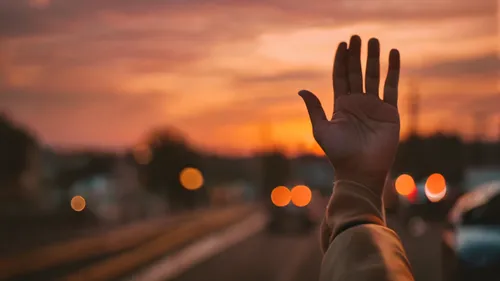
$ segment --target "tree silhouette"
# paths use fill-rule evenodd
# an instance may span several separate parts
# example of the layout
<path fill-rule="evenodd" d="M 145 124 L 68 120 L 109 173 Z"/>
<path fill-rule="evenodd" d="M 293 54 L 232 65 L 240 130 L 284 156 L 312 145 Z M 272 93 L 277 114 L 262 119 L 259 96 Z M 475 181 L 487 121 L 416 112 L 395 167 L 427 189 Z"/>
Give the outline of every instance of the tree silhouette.
<path fill-rule="evenodd" d="M 288 158 L 281 152 L 276 150 L 276 151 L 267 152 L 262 155 L 263 180 L 264 192 L 269 194 L 262 194 L 267 197 L 275 186 L 286 185 L 290 177 L 290 162 Z"/>
<path fill-rule="evenodd" d="M 65 156 L 70 157 L 75 157 L 83 159 L 86 159 L 85 164 L 76 166 L 63 166 L 60 171 L 58 171 L 55 181 L 56 181 L 56 186 L 63 189 L 68 189 L 75 183 L 81 180 L 90 178 L 90 177 L 101 174 L 109 174 L 112 170 L 116 160 L 116 155 L 110 153 L 94 151 L 82 151 L 69 154 Z"/>
<path fill-rule="evenodd" d="M 9 119 L 4 114 L 0 114 L 0 185 L 3 187 L 12 187 L 19 186 L 20 177 L 25 170 L 29 165 L 30 158 L 29 156 L 31 151 L 37 148 L 38 144 L 34 136 L 25 129 L 20 127 Z"/>
<path fill-rule="evenodd" d="M 180 173 L 184 168 L 189 167 L 200 168 L 201 158 L 199 153 L 189 146 L 183 137 L 177 130 L 170 128 L 161 128 L 153 131 L 149 134 L 146 143 L 151 155 L 150 161 L 142 165 L 141 173 L 147 187 L 153 192 L 165 196 L 169 203 L 171 209 L 176 210 L 195 207 L 202 203 L 206 202 L 207 195 L 206 188 L 202 188 L 198 190 L 188 190 L 183 188 L 179 180 Z"/>
<path fill-rule="evenodd" d="M 393 168 L 394 174 L 408 173 L 417 181 L 425 180 L 431 173 L 441 173 L 445 177 L 447 181 L 453 184 L 457 184 L 461 182 L 464 176 L 466 164 L 464 155 L 465 147 L 460 138 L 456 136 L 449 136 L 441 134 L 436 134 L 427 138 L 420 137 L 415 135 L 411 136 L 406 140 L 400 143 L 398 153 Z"/>

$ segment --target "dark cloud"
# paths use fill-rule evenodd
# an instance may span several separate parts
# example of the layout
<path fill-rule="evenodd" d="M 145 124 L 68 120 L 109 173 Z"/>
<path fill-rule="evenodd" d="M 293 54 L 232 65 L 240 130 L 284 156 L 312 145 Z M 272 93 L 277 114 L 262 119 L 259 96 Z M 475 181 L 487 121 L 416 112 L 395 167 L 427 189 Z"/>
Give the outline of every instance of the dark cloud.
<path fill-rule="evenodd" d="M 431 19 L 437 20 L 455 17 L 494 16 L 496 9 L 496 0 L 487 0 L 474 2 L 463 0 L 458 1 L 444 0 L 415 0 L 409 1 L 375 0 L 322 0 L 309 3 L 297 0 L 274 0 L 270 1 L 258 0 L 245 0 L 241 1 L 219 0 L 210 1 L 198 0 L 183 1 L 179 0 L 85 0 L 53 0 L 50 5 L 42 9 L 30 7 L 28 0 L 3 0 L 0 4 L 0 36 L 5 37 L 36 35 L 47 33 L 54 33 L 71 30 L 79 26 L 91 23 L 105 23 L 105 16 L 116 15 L 132 17 L 144 15 L 161 14 L 166 17 L 178 14 L 202 14 L 211 20 L 210 28 L 216 27 L 232 29 L 233 27 L 240 28 L 252 22 L 254 28 L 259 28 L 260 25 L 269 27 L 271 23 L 278 27 L 285 25 L 289 27 L 295 24 L 303 26 L 330 23 L 336 24 L 375 20 L 387 20 L 391 21 L 416 19 L 420 20 Z"/>
<path fill-rule="evenodd" d="M 57 39 L 36 42 L 36 49 L 30 44 L 21 44 L 11 43 L 10 59 L 18 65 L 42 65 L 46 67 L 79 67 L 97 65 L 104 63 L 109 64 L 125 62 L 139 62 L 144 63 L 156 61 L 169 62 L 162 67 L 165 71 L 177 64 L 191 62 L 201 57 L 207 49 L 199 44 L 190 44 L 189 35 L 183 34 L 181 38 L 177 38 L 176 34 L 150 30 L 142 32 L 118 30 L 113 36 L 111 31 L 104 33 L 98 32 L 87 34 L 79 34 L 74 38 Z M 206 36 L 200 36 L 197 40 L 205 40 Z"/>
<path fill-rule="evenodd" d="M 204 127 L 213 130 L 216 128 L 222 130 L 229 127 L 240 126 L 253 123 L 260 120 L 269 120 L 280 121 L 287 120 L 301 116 L 299 112 L 294 111 L 293 105 L 301 105 L 301 99 L 297 94 L 293 93 L 287 94 L 263 95 L 245 98 L 241 98 L 228 104 L 221 106 L 209 108 L 199 112 L 194 113 L 188 117 L 178 120 L 179 123 L 186 127 L 196 126 L 197 128 Z M 289 109 L 284 111 L 280 109 Z"/>
<path fill-rule="evenodd" d="M 234 77 L 234 81 L 237 83 L 266 83 L 287 82 L 291 82 L 303 80 L 312 80 L 325 77 L 325 73 L 321 71 L 296 70 L 298 71 L 288 71 L 275 74 L 265 75 L 239 75 Z"/>
<path fill-rule="evenodd" d="M 467 75 L 481 76 L 486 77 L 484 76 L 494 77 L 500 75 L 500 59 L 496 53 L 491 53 L 483 56 L 461 60 L 455 60 L 442 62 L 435 64 L 429 64 L 419 69 L 409 70 L 410 74 L 416 74 L 425 77 L 442 77 L 455 78 Z"/>
<path fill-rule="evenodd" d="M 493 93 L 479 95 L 478 93 L 471 94 L 467 97 L 465 97 L 461 103 L 456 103 L 453 109 L 453 114 L 463 114 L 471 116 L 475 116 L 477 114 L 484 114 L 485 117 L 495 115 L 493 114 L 498 114 L 498 109 L 500 106 L 500 92 L 491 92 Z M 454 97 L 451 95 L 449 101 Z"/>
<path fill-rule="evenodd" d="M 487 115 L 493 115 L 498 113 L 498 109 L 500 106 L 500 92 L 493 91 L 488 93 L 480 93 L 460 94 L 448 92 L 449 93 L 442 93 L 439 95 L 423 96 L 420 101 L 422 110 L 424 114 L 428 113 L 443 112 L 451 116 L 455 116 L 462 121 L 462 117 L 473 116 L 478 113 L 481 113 Z"/>
<path fill-rule="evenodd" d="M 48 106 L 52 106 L 56 105 L 72 110 L 82 107 L 108 107 L 113 104 L 112 110 L 128 112 L 130 109 L 139 110 L 147 110 L 148 106 L 155 103 L 173 98 L 172 95 L 161 93 L 124 94 L 122 93 L 88 93 L 84 94 L 39 92 L 41 93 L 28 92 L 14 89 L 3 89 L 0 98 L 0 104 L 4 105 L 19 104 L 36 109 L 38 108 L 43 109 Z"/>
<path fill-rule="evenodd" d="M 134 95 L 102 93 L 77 94 L 67 93 L 39 93 L 10 90 L 3 90 L 0 95 L 0 103 L 16 120 L 29 125 L 39 136 L 44 141 L 52 144 L 75 145 L 87 144 L 92 145 L 106 144 L 112 146 L 130 145 L 130 141 L 135 139 L 144 134 L 143 130 L 160 125 L 169 123 L 168 114 L 169 106 L 173 96 L 160 93 L 143 93 Z"/>
<path fill-rule="evenodd" d="M 330 24 L 338 26 L 352 22 L 370 21 L 422 20 L 428 19 L 443 20 L 452 17 L 461 17 L 479 15 L 493 15 L 495 1 L 489 0 L 471 5 L 470 1 L 460 0 L 449 6 L 450 0 L 429 1 L 425 6 L 422 1 L 412 0 L 406 4 L 419 3 L 407 9 L 393 1 L 383 0 L 338 0 L 334 1 L 326 0 L 306 4 L 299 0 L 241 1 L 218 0 L 214 1 L 144 0 L 86 0 L 55 0 L 44 9 L 31 8 L 28 0 L 0 0 L 0 37 L 4 36 L 10 59 L 17 65 L 43 65 L 49 72 L 53 68 L 64 68 L 94 66 L 101 64 L 124 64 L 134 72 L 172 72 L 204 57 L 215 43 L 250 38 L 265 31 Z M 474 30 L 475 35 L 494 33 L 494 23 L 480 30 Z M 29 38 L 25 40 L 8 40 L 19 36 Z"/>
<path fill-rule="evenodd" d="M 500 60 L 495 52 L 481 56 L 459 60 L 453 60 L 436 63 L 431 63 L 417 69 L 408 69 L 405 71 L 411 75 L 416 75 L 425 83 L 427 81 L 440 81 L 445 82 L 440 87 L 433 89 L 433 94 L 421 95 L 421 106 L 423 113 L 428 113 L 443 112 L 452 116 L 460 117 L 470 115 L 477 113 L 496 114 L 500 105 L 500 94 L 496 88 L 495 78 L 500 79 Z M 469 92 L 471 86 L 467 84 L 477 85 L 479 78 L 482 84 L 480 92 Z M 425 93 L 425 88 L 421 89 Z"/>

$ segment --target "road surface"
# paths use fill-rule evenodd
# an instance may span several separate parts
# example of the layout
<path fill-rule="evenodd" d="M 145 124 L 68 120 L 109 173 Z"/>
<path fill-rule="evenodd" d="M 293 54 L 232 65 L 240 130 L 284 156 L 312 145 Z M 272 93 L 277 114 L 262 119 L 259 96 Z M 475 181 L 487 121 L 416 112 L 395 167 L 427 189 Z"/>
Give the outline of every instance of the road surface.
<path fill-rule="evenodd" d="M 261 229 L 265 226 L 266 217 L 265 213 L 252 213 L 252 215 L 211 234 L 202 236 L 176 251 L 175 240 L 189 238 L 197 233 L 192 231 L 206 229 L 207 225 L 200 229 L 197 220 L 172 228 L 158 229 L 152 224 L 151 229 L 151 236 L 143 237 L 148 232 L 146 227 L 139 227 L 137 233 L 131 232 L 125 236 L 114 233 L 105 245 L 96 246 L 87 241 L 84 248 L 76 250 L 80 243 L 45 249 L 44 254 L 30 256 L 32 260 L 21 258 L 33 268 L 32 274 L 17 275 L 9 280 L 57 280 L 62 277 L 78 277 L 63 280 L 112 280 L 109 276 L 121 277 L 129 281 L 158 281 L 167 279 L 177 281 L 209 281 L 213 280 L 228 281 L 238 280 L 287 281 L 318 280 L 322 256 L 319 247 L 317 227 L 307 233 L 288 232 L 282 233 L 270 233 Z M 407 250 L 417 281 L 440 281 L 441 250 L 440 243 L 440 228 L 436 225 L 414 219 L 408 226 L 391 217 L 389 223 L 400 235 Z M 41 262 L 48 267 L 41 271 L 35 269 L 36 262 Z M 62 254 L 68 255 L 63 264 L 59 265 L 60 259 Z M 98 255 L 86 253 L 92 249 L 99 251 Z M 4 270 L 14 270 L 3 261 Z M 48 268 L 49 261 L 57 265 Z M 75 254 L 81 257 L 77 260 Z"/>
<path fill-rule="evenodd" d="M 321 253 L 318 246 L 317 232 L 315 231 L 308 234 L 292 234 L 284 235 L 261 232 L 247 240 L 242 242 L 202 264 L 185 273 L 175 280 L 177 281 L 228 280 L 252 281 L 256 280 L 271 281 L 318 280 L 321 260 Z"/>
<path fill-rule="evenodd" d="M 303 281 L 318 280 L 321 261 L 321 255 L 318 242 L 318 234 L 316 230 L 306 234 L 286 234 L 280 235 L 268 233 L 263 231 L 196 266 L 176 278 L 175 281 L 199 281 L 208 280 L 231 281 L 235 280 L 248 281 L 258 280 L 267 281 Z M 441 280 L 440 243 L 440 228 L 436 223 L 430 224 L 416 219 L 405 225 L 395 218 L 388 218 L 390 226 L 396 230 L 402 239 L 408 254 L 417 281 L 436 281 Z"/>

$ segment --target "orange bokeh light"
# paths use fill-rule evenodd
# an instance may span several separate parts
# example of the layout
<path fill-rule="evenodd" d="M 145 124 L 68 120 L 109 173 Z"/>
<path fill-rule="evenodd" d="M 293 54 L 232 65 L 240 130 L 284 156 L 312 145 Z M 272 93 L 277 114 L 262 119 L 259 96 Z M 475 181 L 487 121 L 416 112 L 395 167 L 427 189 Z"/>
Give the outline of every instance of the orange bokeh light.
<path fill-rule="evenodd" d="M 296 185 L 291 191 L 291 199 L 294 205 L 298 207 L 304 207 L 308 205 L 311 202 L 312 198 L 312 193 L 309 187 L 308 187 L 304 185 Z"/>
<path fill-rule="evenodd" d="M 434 173 L 427 178 L 425 189 L 431 194 L 439 194 L 443 192 L 446 188 L 446 182 L 444 176 L 438 173 Z"/>
<path fill-rule="evenodd" d="M 74 211 L 79 212 L 84 210 L 86 206 L 86 200 L 81 196 L 77 195 L 72 198 L 70 203 L 71 205 L 71 207 Z"/>
<path fill-rule="evenodd" d="M 283 186 L 279 186 L 275 188 L 274 188 L 271 193 L 271 199 L 274 205 L 279 207 L 283 207 L 289 204 L 291 200 L 291 193 L 289 189 L 287 187 Z"/>
<path fill-rule="evenodd" d="M 200 170 L 190 167 L 186 167 L 188 168 L 183 169 L 180 174 L 180 182 L 184 188 L 188 189 L 189 190 L 195 190 L 201 188 L 204 182 L 204 179 L 202 174 Z"/>
<path fill-rule="evenodd" d="M 413 193 L 416 189 L 416 185 L 414 180 L 410 175 L 406 174 L 402 174 L 396 179 L 395 186 L 396 190 L 399 194 L 403 196 L 407 196 Z"/>

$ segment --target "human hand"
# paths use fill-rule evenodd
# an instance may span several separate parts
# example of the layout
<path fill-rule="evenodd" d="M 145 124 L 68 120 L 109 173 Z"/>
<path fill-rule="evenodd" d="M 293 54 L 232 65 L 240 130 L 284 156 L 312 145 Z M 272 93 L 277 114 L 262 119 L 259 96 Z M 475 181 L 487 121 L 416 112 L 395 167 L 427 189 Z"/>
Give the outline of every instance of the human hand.
<path fill-rule="evenodd" d="M 363 90 L 363 78 L 360 59 L 361 41 L 360 37 L 355 35 L 350 38 L 349 48 L 345 42 L 339 44 L 335 57 L 333 71 L 334 105 L 334 111 L 332 119 L 328 120 L 318 98 L 311 92 L 303 90 L 298 93 L 304 99 L 312 124 L 314 137 L 325 153 L 334 167 L 336 180 L 346 180 L 353 181 L 368 187 L 381 196 L 387 175 L 393 163 L 399 141 L 400 121 L 397 107 L 400 64 L 400 56 L 398 50 L 392 49 L 389 55 L 389 68 L 387 78 L 385 82 L 383 101 L 379 97 L 380 69 L 380 48 L 378 40 L 373 38 L 368 41 L 368 55 L 365 79 L 366 94 Z"/>

